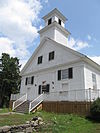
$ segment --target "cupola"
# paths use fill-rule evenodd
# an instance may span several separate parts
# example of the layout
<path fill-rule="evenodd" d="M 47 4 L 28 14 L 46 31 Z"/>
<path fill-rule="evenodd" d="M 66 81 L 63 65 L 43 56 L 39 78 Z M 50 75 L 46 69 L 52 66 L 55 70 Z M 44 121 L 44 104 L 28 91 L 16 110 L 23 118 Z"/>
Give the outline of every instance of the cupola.
<path fill-rule="evenodd" d="M 55 8 L 54 10 L 53 10 L 49 13 L 43 17 L 43 18 L 45 22 L 45 27 L 39 31 L 40 35 L 40 40 L 41 42 L 43 38 L 46 37 L 47 37 L 54 40 L 55 41 L 64 45 L 67 45 L 68 37 L 70 33 L 65 29 L 65 23 L 67 19 L 66 18 L 60 11 L 57 11 L 59 10 Z"/>

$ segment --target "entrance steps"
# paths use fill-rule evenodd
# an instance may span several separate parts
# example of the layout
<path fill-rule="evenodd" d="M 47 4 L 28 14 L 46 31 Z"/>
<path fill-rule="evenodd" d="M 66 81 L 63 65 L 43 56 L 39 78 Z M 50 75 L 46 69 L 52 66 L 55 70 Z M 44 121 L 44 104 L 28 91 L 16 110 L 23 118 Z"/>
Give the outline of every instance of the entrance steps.
<path fill-rule="evenodd" d="M 38 97 L 31 101 L 27 100 L 27 95 L 25 95 L 18 99 L 14 102 L 13 103 L 13 110 L 19 113 L 27 113 L 34 112 L 39 109 L 42 108 L 43 96 L 43 94 L 39 95 Z"/>
<path fill-rule="evenodd" d="M 26 100 L 28 101 L 23 102 L 22 104 L 17 107 L 16 107 L 15 111 L 19 113 L 28 113 L 29 111 L 29 107 L 30 101 Z"/>

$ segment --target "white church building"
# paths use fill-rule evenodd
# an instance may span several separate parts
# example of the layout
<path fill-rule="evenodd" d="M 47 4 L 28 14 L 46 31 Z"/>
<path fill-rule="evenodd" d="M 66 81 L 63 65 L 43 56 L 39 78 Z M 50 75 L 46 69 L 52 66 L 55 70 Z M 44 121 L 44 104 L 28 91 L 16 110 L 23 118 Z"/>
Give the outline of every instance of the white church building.
<path fill-rule="evenodd" d="M 100 65 L 96 63 L 87 57 L 87 56 L 80 53 L 68 47 L 68 38 L 70 34 L 70 32 L 69 31 L 65 29 L 65 23 L 67 19 L 66 18 L 61 12 L 56 9 L 54 9 L 49 13 L 45 16 L 43 18 L 45 22 L 45 27 L 39 31 L 40 37 L 40 43 L 24 67 L 21 72 L 21 83 L 20 94 L 14 95 L 11 96 L 12 100 L 16 100 L 15 96 L 16 97 L 20 99 L 17 99 L 13 104 L 13 109 L 14 109 L 22 105 L 25 101 L 29 101 L 29 112 L 41 103 L 43 102 L 48 104 L 48 109 L 49 107 L 49 103 L 52 102 L 77 102 L 89 102 L 94 100 L 100 97 Z"/>

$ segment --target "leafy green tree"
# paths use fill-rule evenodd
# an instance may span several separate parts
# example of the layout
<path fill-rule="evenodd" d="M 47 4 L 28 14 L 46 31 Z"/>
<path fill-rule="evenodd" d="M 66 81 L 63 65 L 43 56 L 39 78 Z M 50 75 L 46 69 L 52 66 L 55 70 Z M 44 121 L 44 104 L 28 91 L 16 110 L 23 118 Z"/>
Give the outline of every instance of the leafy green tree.
<path fill-rule="evenodd" d="M 93 119 L 98 120 L 100 121 L 100 98 L 97 98 L 92 104 L 90 109 L 91 115 Z"/>
<path fill-rule="evenodd" d="M 7 106 L 9 106 L 9 102 L 11 94 L 17 93 L 19 92 L 20 84 L 20 78 L 21 78 L 19 74 L 20 73 L 20 69 L 21 65 L 19 65 L 19 59 L 15 57 L 15 58 L 9 56 L 11 55 L 4 53 L 3 53 L 1 58 L 0 61 L 0 107 Z"/>

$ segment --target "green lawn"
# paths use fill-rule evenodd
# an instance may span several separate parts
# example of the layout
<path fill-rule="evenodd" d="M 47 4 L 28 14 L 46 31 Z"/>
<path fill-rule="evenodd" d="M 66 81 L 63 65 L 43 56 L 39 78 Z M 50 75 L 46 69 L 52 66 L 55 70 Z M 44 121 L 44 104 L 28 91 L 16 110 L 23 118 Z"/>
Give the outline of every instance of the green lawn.
<path fill-rule="evenodd" d="M 33 115 L 29 115 L 27 114 L 23 115 L 15 114 L 11 114 L 9 115 L 0 115 L 0 126 L 11 125 L 15 125 L 24 124 L 26 121 L 31 119 Z"/>
<path fill-rule="evenodd" d="M 10 111 L 8 110 L 10 109 L 6 108 L 1 109 L 0 107 L 0 113 L 8 113 Z"/>
<path fill-rule="evenodd" d="M 81 117 L 75 115 L 71 115 L 67 114 L 66 115 L 62 114 L 59 114 L 49 113 L 41 111 L 39 112 L 37 112 L 33 114 L 28 115 L 30 114 L 21 115 L 17 114 L 3 115 L 2 117 L 0 114 L 0 126 L 9 125 L 16 125 L 25 123 L 25 121 L 29 120 L 33 117 L 35 116 L 39 116 L 42 117 L 45 123 L 45 125 L 41 127 L 40 128 L 39 133 L 100 133 L 100 123 L 93 123 L 93 122 Z"/>
<path fill-rule="evenodd" d="M 45 123 L 45 126 L 40 129 L 40 133 L 44 132 L 49 133 L 100 133 L 100 123 L 94 123 L 86 119 L 85 118 L 70 114 L 71 115 L 67 114 L 66 115 L 62 114 L 58 114 L 60 115 L 52 113 L 40 112 L 39 113 L 37 112 L 38 115 L 42 117 L 45 121 L 46 125 Z"/>

